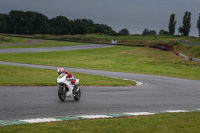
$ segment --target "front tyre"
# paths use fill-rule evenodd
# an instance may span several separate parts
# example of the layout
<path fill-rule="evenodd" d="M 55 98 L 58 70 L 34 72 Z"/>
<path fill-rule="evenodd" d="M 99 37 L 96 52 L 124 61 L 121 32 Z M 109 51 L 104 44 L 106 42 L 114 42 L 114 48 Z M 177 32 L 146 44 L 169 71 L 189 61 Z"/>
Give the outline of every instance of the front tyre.
<path fill-rule="evenodd" d="M 59 87 L 58 92 L 58 97 L 59 97 L 61 101 L 65 101 L 66 97 L 66 92 L 64 88 L 65 87 Z"/>

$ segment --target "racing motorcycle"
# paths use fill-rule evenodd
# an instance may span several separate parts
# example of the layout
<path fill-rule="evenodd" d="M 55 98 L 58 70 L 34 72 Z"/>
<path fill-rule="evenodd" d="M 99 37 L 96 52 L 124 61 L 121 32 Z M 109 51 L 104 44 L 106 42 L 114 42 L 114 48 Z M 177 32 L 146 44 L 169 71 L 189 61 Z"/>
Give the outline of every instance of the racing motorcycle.
<path fill-rule="evenodd" d="M 80 79 L 76 79 L 76 81 L 73 85 L 69 79 L 66 74 L 60 74 L 58 78 L 57 77 L 58 93 L 58 97 L 59 97 L 61 101 L 65 101 L 66 97 L 72 97 L 76 100 L 80 100 L 81 96 L 81 90 L 82 86 L 80 87 L 78 86 L 79 80 Z M 70 96 L 70 87 L 72 89 L 72 93 Z"/>

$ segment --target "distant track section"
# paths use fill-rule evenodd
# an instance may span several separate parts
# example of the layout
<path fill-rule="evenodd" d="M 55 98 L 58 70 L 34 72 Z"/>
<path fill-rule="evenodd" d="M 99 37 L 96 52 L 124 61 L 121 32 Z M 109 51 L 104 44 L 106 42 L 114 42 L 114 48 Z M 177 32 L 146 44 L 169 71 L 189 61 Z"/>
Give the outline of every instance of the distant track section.
<path fill-rule="evenodd" d="M 185 41 L 184 40 L 180 40 L 178 41 L 189 45 L 200 45 L 200 43 L 196 42 L 198 43 Z"/>
<path fill-rule="evenodd" d="M 0 49 L 0 53 L 26 53 L 39 52 L 43 52 L 58 51 L 67 51 L 71 50 L 86 49 L 104 48 L 105 47 L 113 47 L 113 45 L 101 44 L 89 44 L 85 45 L 81 45 L 69 46 L 53 47 L 48 47 L 32 48 L 16 48 L 4 49 Z"/>

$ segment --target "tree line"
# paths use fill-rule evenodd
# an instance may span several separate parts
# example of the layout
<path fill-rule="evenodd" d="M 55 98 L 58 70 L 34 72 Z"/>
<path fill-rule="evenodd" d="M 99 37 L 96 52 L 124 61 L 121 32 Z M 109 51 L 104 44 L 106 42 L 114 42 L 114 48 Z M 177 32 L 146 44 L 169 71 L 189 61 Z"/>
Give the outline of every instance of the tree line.
<path fill-rule="evenodd" d="M 28 11 L 25 12 L 23 11 L 14 10 L 9 12 L 9 14 L 1 14 L 0 12 L 0 33 L 19 34 L 25 34 L 29 35 L 40 34 L 66 35 L 82 34 L 97 33 L 101 33 L 111 35 L 129 35 L 129 31 L 125 28 L 121 30 L 117 33 L 109 26 L 105 24 L 101 24 L 95 23 L 91 20 L 89 19 L 79 19 L 69 20 L 67 17 L 63 16 L 58 16 L 50 19 L 46 16 L 38 12 Z M 183 36 L 189 36 L 191 25 L 191 12 L 185 12 L 185 14 L 183 18 L 183 25 L 178 29 L 180 34 Z M 169 21 L 168 30 L 169 31 L 161 29 L 158 34 L 161 35 L 174 35 L 176 25 L 175 14 L 171 14 Z M 142 33 L 144 35 L 155 35 L 158 33 L 154 30 L 150 30 L 146 28 Z M 199 33 L 199 38 L 200 36 L 200 15 L 199 13 L 199 18 L 197 22 L 197 26 Z"/>
<path fill-rule="evenodd" d="M 184 17 L 183 16 L 182 26 L 178 29 L 180 34 L 183 36 L 189 36 L 191 25 L 191 12 L 186 11 Z M 169 31 L 161 29 L 159 32 L 159 35 L 174 35 L 175 31 L 176 23 L 177 21 L 175 19 L 175 14 L 171 14 L 169 21 L 168 30 Z M 152 30 L 144 29 L 143 33 L 141 34 L 146 35 L 155 35 L 158 33 L 154 30 Z M 199 13 L 199 18 L 197 22 L 197 28 L 199 32 L 199 38 L 200 36 L 200 15 Z"/>
<path fill-rule="evenodd" d="M 0 12 L 0 33 L 21 34 L 26 34 L 30 35 L 37 34 L 47 34 L 62 35 L 81 34 L 96 33 L 100 33 L 112 35 L 117 33 L 109 26 L 104 24 L 102 24 L 95 23 L 91 20 L 85 19 L 79 19 L 69 20 L 67 17 L 63 16 L 58 16 L 50 19 L 46 16 L 40 13 L 37 12 L 27 11 L 26 12 L 22 11 L 14 10 L 9 12 L 9 14 L 1 14 Z"/>

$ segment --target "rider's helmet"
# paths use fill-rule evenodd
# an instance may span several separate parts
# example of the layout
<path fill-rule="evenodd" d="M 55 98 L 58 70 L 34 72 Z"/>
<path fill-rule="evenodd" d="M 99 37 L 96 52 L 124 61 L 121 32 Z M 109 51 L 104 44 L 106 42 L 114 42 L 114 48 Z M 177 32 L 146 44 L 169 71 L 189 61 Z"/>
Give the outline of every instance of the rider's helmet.
<path fill-rule="evenodd" d="M 62 72 L 63 74 L 65 70 L 61 67 L 57 69 L 57 70 L 59 76 Z"/>

